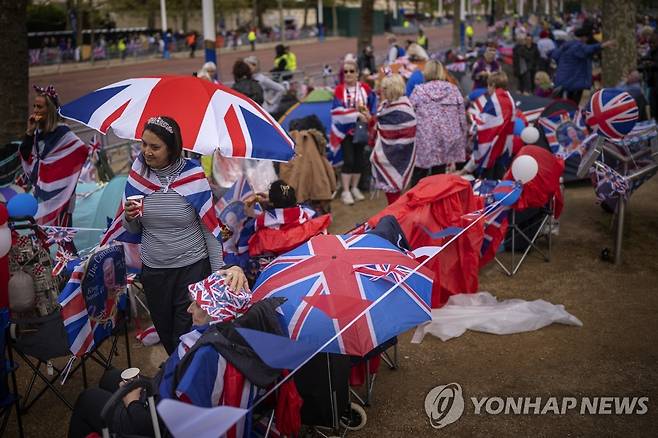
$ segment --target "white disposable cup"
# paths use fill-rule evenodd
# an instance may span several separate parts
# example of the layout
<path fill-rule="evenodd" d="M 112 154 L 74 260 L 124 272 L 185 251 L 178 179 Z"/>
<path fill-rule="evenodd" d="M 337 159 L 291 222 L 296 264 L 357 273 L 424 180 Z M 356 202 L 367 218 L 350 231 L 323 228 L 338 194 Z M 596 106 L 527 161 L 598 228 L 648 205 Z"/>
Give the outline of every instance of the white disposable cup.
<path fill-rule="evenodd" d="M 127 383 L 128 383 L 138 378 L 140 373 L 140 369 L 135 367 L 131 368 L 130 368 L 123 370 L 120 376 L 123 381 Z"/>
<path fill-rule="evenodd" d="M 139 209 L 138 216 L 141 217 L 143 216 L 143 208 L 144 195 L 133 195 L 126 198 L 126 201 L 129 202 L 133 203 L 137 205 Z"/>

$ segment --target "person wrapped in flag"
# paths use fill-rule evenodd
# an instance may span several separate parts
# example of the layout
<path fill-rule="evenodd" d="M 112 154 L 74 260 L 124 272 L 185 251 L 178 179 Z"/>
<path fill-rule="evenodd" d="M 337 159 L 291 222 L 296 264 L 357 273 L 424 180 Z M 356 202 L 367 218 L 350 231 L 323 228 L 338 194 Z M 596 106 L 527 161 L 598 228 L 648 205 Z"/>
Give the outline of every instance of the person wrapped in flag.
<path fill-rule="evenodd" d="M 376 140 L 370 159 L 375 179 L 375 187 L 384 191 L 389 204 L 393 203 L 408 185 L 414 165 L 415 155 L 416 117 L 413 108 L 408 98 L 404 95 L 405 89 L 405 83 L 400 75 L 391 75 L 383 79 L 381 83 L 382 96 L 384 100 L 378 109 L 376 125 Z"/>
<path fill-rule="evenodd" d="M 342 165 L 341 178 L 342 189 L 341 200 L 347 205 L 351 205 L 365 198 L 358 188 L 361 172 L 366 164 L 364 160 L 364 149 L 368 141 L 363 139 L 358 134 L 355 142 L 357 122 L 368 124 L 376 110 L 376 98 L 368 85 L 358 81 L 359 74 L 356 59 L 347 58 L 342 67 L 344 74 L 344 82 L 337 85 L 335 89 L 331 112 L 331 118 L 332 122 L 328 157 L 334 166 Z"/>
<path fill-rule="evenodd" d="M 193 324 L 191 330 L 181 336 L 176 349 L 162 366 L 162 372 L 152 380 L 157 386 L 156 403 L 165 398 L 174 398 L 201 407 L 213 407 L 222 405 L 246 408 L 252 404 L 257 394 L 257 388 L 211 345 L 198 348 L 186 370 L 177 383 L 175 377 L 177 368 L 181 361 L 213 323 L 221 322 L 219 318 L 212 318 L 204 308 L 210 309 L 222 305 L 219 301 L 227 291 L 226 277 L 222 276 L 222 288 L 205 288 L 203 294 L 199 293 L 199 287 L 190 289 L 188 297 L 191 301 L 186 310 L 190 316 Z M 83 438 L 95 432 L 101 434 L 101 423 L 100 414 L 103 407 L 121 385 L 120 370 L 112 369 L 105 372 L 99 387 L 87 389 L 81 393 L 76 402 L 70 421 L 68 434 L 68 438 Z M 153 436 L 152 423 L 147 405 L 140 388 L 124 396 L 123 406 L 118 408 L 118 412 L 109 426 L 112 432 L 121 435 Z M 249 436 L 249 430 L 244 426 L 248 419 L 244 419 L 228 431 L 227 436 L 237 438 Z"/>
<path fill-rule="evenodd" d="M 508 76 L 503 72 L 495 72 L 488 77 L 488 98 L 479 114 L 472 117 L 477 127 L 476 140 L 471 158 L 460 173 L 475 173 L 483 179 L 501 179 L 510 163 L 515 150 L 514 135 L 514 122 L 516 111 L 514 100 L 508 90 Z"/>
<path fill-rule="evenodd" d="M 75 191 L 79 176 L 88 154 L 88 146 L 63 122 L 58 112 L 60 105 L 57 92 L 52 85 L 46 88 L 34 87 L 37 94 L 34 101 L 32 114 L 28 117 L 26 133 L 19 148 L 21 161 L 26 180 L 33 189 L 33 193 L 38 201 L 38 210 L 35 216 L 36 222 L 41 225 L 59 226 L 66 227 L 70 226 L 74 204 Z"/>
<path fill-rule="evenodd" d="M 149 118 L 143 127 L 141 153 L 134 162 L 126 184 L 124 199 L 125 203 L 103 238 L 101 245 L 113 239 L 135 243 L 141 241 L 142 282 L 153 322 L 166 351 L 170 354 L 175 350 L 179 337 L 190 330 L 191 318 L 186 311 L 189 301 L 187 295 L 187 285 L 201 280 L 223 267 L 220 225 L 215 212 L 211 190 L 202 168 L 197 162 L 182 157 L 182 143 L 179 125 L 174 119 L 164 116 Z M 232 287 L 241 287 L 247 281 L 240 267 L 232 267 L 228 270 Z"/>

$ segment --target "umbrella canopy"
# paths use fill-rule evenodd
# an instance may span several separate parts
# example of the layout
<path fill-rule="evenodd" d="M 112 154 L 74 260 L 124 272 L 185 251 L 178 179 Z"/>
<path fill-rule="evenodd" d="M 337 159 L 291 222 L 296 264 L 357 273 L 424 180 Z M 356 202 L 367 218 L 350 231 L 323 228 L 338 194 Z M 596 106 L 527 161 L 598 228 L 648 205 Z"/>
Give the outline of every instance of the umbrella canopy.
<path fill-rule="evenodd" d="M 318 346 L 322 345 L 347 325 L 371 304 L 418 266 L 418 262 L 381 237 L 369 233 L 355 236 L 339 235 L 317 235 L 306 243 L 276 259 L 266 267 L 257 280 L 253 294 L 253 301 L 258 301 L 271 296 L 286 297 L 288 301 L 281 306 L 284 324 L 291 339 L 299 339 Z M 362 356 L 396 335 L 431 319 L 430 303 L 432 283 L 432 272 L 422 267 L 361 317 L 324 350 L 330 352 Z"/>
<path fill-rule="evenodd" d="M 291 107 L 280 119 L 281 126 L 288 131 L 290 131 L 290 123 L 294 120 L 304 118 L 312 115 L 316 115 L 323 125 L 325 129 L 325 134 L 328 139 L 330 134 L 331 124 L 331 110 L 333 98 L 333 93 L 329 90 L 320 88 L 314 90 L 300 102 Z"/>
<path fill-rule="evenodd" d="M 59 113 L 64 117 L 79 122 L 105 134 L 110 127 L 118 137 L 135 140 L 140 139 L 145 122 L 153 116 L 170 116 L 180 125 L 184 149 L 201 154 L 211 154 L 216 148 L 226 157 L 255 158 L 288 161 L 294 154 L 294 142 L 271 116 L 253 101 L 232 89 L 191 76 L 163 76 L 127 79 L 104 87 L 62 106 Z"/>
<path fill-rule="evenodd" d="M 552 99 L 535 96 L 524 95 L 519 93 L 511 93 L 512 96 L 516 104 L 517 109 L 523 112 L 526 118 L 530 123 L 537 119 L 545 108 L 553 101 Z"/>

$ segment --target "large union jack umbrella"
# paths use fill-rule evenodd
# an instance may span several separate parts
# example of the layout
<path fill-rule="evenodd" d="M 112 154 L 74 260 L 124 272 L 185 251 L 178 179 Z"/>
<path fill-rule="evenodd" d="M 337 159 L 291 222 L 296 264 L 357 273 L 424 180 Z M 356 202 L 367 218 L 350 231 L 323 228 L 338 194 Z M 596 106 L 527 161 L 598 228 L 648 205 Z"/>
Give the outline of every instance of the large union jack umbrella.
<path fill-rule="evenodd" d="M 294 142 L 274 119 L 263 109 L 250 99 L 232 89 L 191 76 L 163 76 L 127 79 L 101 88 L 61 107 L 60 112 L 63 117 L 82 123 L 105 134 L 111 126 L 116 135 L 122 138 L 136 140 L 140 139 L 145 121 L 154 116 L 170 116 L 180 124 L 184 149 L 203 154 L 210 154 L 217 148 L 226 157 L 255 158 L 288 161 L 294 155 Z"/>
<path fill-rule="evenodd" d="M 352 236 L 342 235 L 318 235 L 299 247 L 278 257 L 266 267 L 257 280 L 252 298 L 254 302 L 271 296 L 285 297 L 289 300 L 281 306 L 284 324 L 291 339 L 305 341 L 319 347 L 344 328 L 371 304 L 418 266 L 418 262 L 381 237 L 369 234 Z M 421 268 L 393 290 L 390 294 L 374 306 L 328 346 L 324 351 L 353 355 L 363 356 L 380 344 L 409 329 L 431 319 L 431 294 L 433 275 L 427 268 Z"/>

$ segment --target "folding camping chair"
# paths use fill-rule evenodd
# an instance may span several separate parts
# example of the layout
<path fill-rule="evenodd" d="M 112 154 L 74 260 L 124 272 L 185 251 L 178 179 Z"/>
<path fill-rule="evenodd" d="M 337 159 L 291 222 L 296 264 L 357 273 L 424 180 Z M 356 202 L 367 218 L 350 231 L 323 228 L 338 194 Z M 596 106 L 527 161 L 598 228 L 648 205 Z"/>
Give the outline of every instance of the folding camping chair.
<path fill-rule="evenodd" d="M 60 369 L 52 363 L 53 359 L 70 356 L 68 341 L 59 307 L 45 316 L 21 317 L 10 319 L 9 336 L 7 340 L 7 347 L 9 359 L 12 364 L 14 351 L 31 370 L 31 375 L 20 405 L 19 414 L 25 413 L 49 390 L 53 392 L 58 399 L 72 411 L 73 407 L 54 383 L 62 376 L 65 368 Z M 130 315 L 120 310 L 118 316 L 118 323 L 110 336 L 112 339 L 109 353 L 105 354 L 100 349 L 107 339 L 104 340 L 90 352 L 81 357 L 77 364 L 70 370 L 69 375 L 73 375 L 80 369 L 82 370 L 83 382 L 85 389 L 88 385 L 86 363 L 90 359 L 106 369 L 112 366 L 113 359 L 118 353 L 118 342 L 122 329 L 126 342 L 126 355 L 129 368 L 131 363 L 127 323 Z M 29 230 L 36 233 L 39 228 L 32 218 L 12 218 L 14 230 Z M 46 385 L 40 391 L 33 395 L 38 378 Z M 18 389 L 14 381 L 14 392 L 18 394 Z"/>
<path fill-rule="evenodd" d="M 397 337 L 394 337 L 374 349 L 363 357 L 353 357 L 352 362 L 353 366 L 362 363 L 365 365 L 365 387 L 364 394 L 359 394 L 356 389 L 350 387 L 350 394 L 363 406 L 370 406 L 375 381 L 377 374 L 370 371 L 371 360 L 379 355 L 382 361 L 392 370 L 398 369 L 398 360 Z M 392 349 L 392 355 L 388 352 Z"/>
<path fill-rule="evenodd" d="M 516 211 L 512 209 L 509 216 L 509 223 L 507 236 L 504 242 L 505 249 L 509 246 L 510 250 L 509 260 L 505 261 L 500 253 L 496 255 L 494 259 L 498 265 L 508 276 L 512 276 L 516 274 L 527 257 L 531 250 L 535 250 L 546 262 L 550 261 L 553 230 L 553 221 L 555 202 L 553 197 L 547 205 L 537 210 L 534 216 L 528 221 L 522 222 L 518 216 Z M 538 242 L 541 237 L 546 237 L 547 249 L 543 250 L 538 247 Z M 517 248 L 524 245 L 525 249 Z M 517 253 L 521 251 L 520 259 Z"/>
<path fill-rule="evenodd" d="M 56 385 L 57 380 L 61 378 L 66 368 L 59 368 L 52 363 L 53 359 L 70 356 L 70 352 L 60 313 L 56 312 L 46 317 L 11 321 L 10 331 L 11 335 L 7 342 L 9 360 L 13 364 L 13 352 L 18 355 L 31 371 L 31 375 L 20 405 L 20 413 L 24 414 L 49 390 L 71 411 L 73 406 Z M 87 361 L 92 360 L 105 369 L 112 367 L 114 357 L 118 355 L 118 341 L 123 333 L 126 344 L 127 367 L 131 366 L 128 331 L 128 315 L 120 314 L 118 323 L 111 336 L 99 344 L 90 352 L 81 357 L 69 372 L 68 377 L 75 375 L 81 369 L 84 388 L 88 388 L 87 369 Z M 103 353 L 100 348 L 111 338 L 109 353 Z M 36 393 L 37 379 L 41 380 L 46 385 Z M 26 332 L 20 333 L 23 326 L 31 327 Z M 18 393 L 17 384 L 13 382 L 14 392 Z"/>

